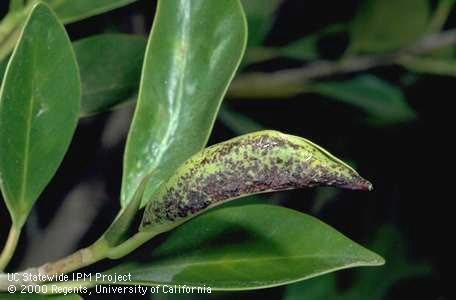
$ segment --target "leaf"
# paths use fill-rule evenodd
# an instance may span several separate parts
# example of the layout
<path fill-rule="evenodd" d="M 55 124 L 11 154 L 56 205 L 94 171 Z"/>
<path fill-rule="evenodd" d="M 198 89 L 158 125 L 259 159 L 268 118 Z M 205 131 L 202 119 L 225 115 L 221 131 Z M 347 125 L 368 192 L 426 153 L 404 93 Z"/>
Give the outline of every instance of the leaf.
<path fill-rule="evenodd" d="M 147 47 L 143 69 L 137 106 L 129 134 L 124 159 L 124 169 L 121 200 L 123 208 L 127 205 L 144 175 L 157 171 L 151 180 L 145 194 L 149 195 L 165 180 L 172 174 L 177 167 L 193 154 L 204 148 L 211 130 L 222 99 L 244 53 L 246 40 L 246 25 L 240 1 L 226 0 L 217 1 L 207 0 L 159 0 L 156 17 Z"/>
<path fill-rule="evenodd" d="M 213 207 L 224 202 L 253 194 L 297 188 L 320 186 L 331 186 L 359 190 L 371 190 L 373 185 L 360 176 L 350 167 L 320 147 L 307 140 L 275 131 L 262 131 L 241 136 L 219 144 L 214 145 L 196 154 L 177 169 L 172 177 L 162 185 L 147 206 L 144 215 L 140 231 L 163 231 L 168 230 Z"/>
<path fill-rule="evenodd" d="M 375 121 L 379 123 L 393 123 L 413 121 L 416 117 L 414 110 L 409 106 L 402 92 L 398 87 L 394 86 L 387 82 L 371 75 L 362 75 L 349 80 L 341 81 L 332 81 L 311 83 L 306 87 L 308 91 L 316 92 L 327 97 L 333 98 L 361 109 L 365 112 Z"/>
<path fill-rule="evenodd" d="M 371 52 L 381 52 L 393 50 L 409 44 L 417 39 L 427 28 L 430 17 L 430 5 L 428 0 L 365 0 L 361 6 L 356 16 L 353 21 L 350 32 L 352 45 L 350 46 L 352 51 Z"/>
<path fill-rule="evenodd" d="M 9 299 L 14 300 L 82 300 L 84 299 L 80 296 L 76 294 L 60 295 L 55 295 L 49 296 L 51 295 L 30 294 L 26 294 L 16 293 L 14 294 L 0 294 L 0 298 L 2 299 L 9 300 Z"/>
<path fill-rule="evenodd" d="M 138 1 L 138 0 L 70 0 L 44 0 L 56 13 L 62 21 L 62 22 L 67 23 L 73 22 L 111 10 Z"/>
<path fill-rule="evenodd" d="M 270 0 L 266 1 L 262 0 L 242 0 L 242 4 L 245 10 L 248 21 L 248 43 L 249 47 L 258 45 L 262 43 L 264 39 L 271 29 L 273 24 L 274 14 L 277 9 L 283 0 Z"/>
<path fill-rule="evenodd" d="M 194 219 L 170 232 L 161 243 L 144 257 L 138 257 L 131 261 L 125 263 L 107 272 L 122 274 L 131 273 L 132 282 L 128 284 L 139 284 L 152 285 L 159 284 L 210 287 L 214 290 L 242 290 L 272 287 L 306 279 L 345 268 L 380 265 L 384 263 L 382 258 L 350 240 L 329 226 L 310 216 L 285 208 L 267 205 L 250 205 L 238 207 L 231 207 L 214 210 Z"/>
<path fill-rule="evenodd" d="M 446 76 L 456 76 L 456 58 L 437 58 L 431 57 L 418 56 L 414 57 L 409 57 L 405 58 L 400 61 L 401 65 L 412 71 L 419 73 L 427 73 L 435 75 Z"/>
<path fill-rule="evenodd" d="M 331 275 L 313 279 L 309 281 L 288 286 L 287 288 L 283 300 L 298 300 L 302 299 L 311 300 L 364 300 L 368 295 L 370 300 L 379 300 L 386 299 L 388 292 L 394 284 L 401 280 L 416 276 L 421 276 L 429 274 L 431 270 L 430 266 L 422 262 L 415 262 L 411 261 L 406 257 L 407 251 L 404 246 L 404 241 L 393 228 L 385 225 L 377 234 L 375 239 L 371 245 L 371 248 L 385 256 L 388 263 L 383 268 L 369 269 L 361 269 L 356 271 L 353 284 L 348 290 L 340 291 L 337 288 L 335 276 Z"/>
<path fill-rule="evenodd" d="M 80 83 L 77 65 L 69 39 L 63 27 L 47 5 L 38 4 L 34 8 L 26 23 L 20 39 L 10 59 L 0 93 L 0 183 L 5 201 L 15 224 L 21 226 L 33 205 L 58 168 L 69 145 L 76 126 L 79 112 L 80 92 Z"/>
<path fill-rule="evenodd" d="M 145 177 L 136 191 L 134 196 L 126 208 L 122 209 L 114 221 L 106 231 L 101 238 L 105 240 L 110 248 L 114 248 L 124 242 L 129 238 L 129 231 L 131 228 L 140 207 L 141 202 L 146 186 L 147 182 L 152 174 Z"/>
<path fill-rule="evenodd" d="M 116 106 L 126 103 L 128 99 L 134 99 L 138 89 L 140 78 L 142 62 L 146 45 L 146 41 L 142 37 L 123 34 L 103 34 L 83 39 L 74 43 L 74 47 L 80 70 L 82 84 L 81 115 L 86 116 L 105 111 L 111 109 Z"/>
<path fill-rule="evenodd" d="M 0 61 L 0 84 L 3 80 L 3 79 L 6 69 L 8 61 L 8 60 L 5 59 L 5 60 Z"/>
<path fill-rule="evenodd" d="M 19 10 L 23 8 L 24 4 L 24 0 L 9 0 L 9 12 L 14 12 Z"/>

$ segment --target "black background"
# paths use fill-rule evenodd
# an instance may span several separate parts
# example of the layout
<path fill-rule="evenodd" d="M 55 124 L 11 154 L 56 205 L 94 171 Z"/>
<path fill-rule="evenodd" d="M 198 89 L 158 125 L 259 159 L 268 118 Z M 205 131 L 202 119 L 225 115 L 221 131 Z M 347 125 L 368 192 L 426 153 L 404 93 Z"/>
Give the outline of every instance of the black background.
<path fill-rule="evenodd" d="M 360 112 L 355 108 L 311 94 L 300 95 L 289 99 L 254 101 L 244 99 L 226 100 L 233 107 L 271 128 L 309 138 L 343 158 L 355 161 L 359 172 L 374 183 L 375 190 L 370 193 L 344 191 L 337 201 L 331 202 L 318 217 L 356 241 L 363 243 L 383 224 L 393 224 L 405 236 L 409 257 L 413 260 L 425 260 L 432 263 L 433 275 L 398 282 L 390 292 L 388 299 L 440 299 L 445 296 L 449 297 L 449 286 L 445 284 L 444 275 L 452 260 L 448 253 L 454 237 L 453 229 L 452 204 L 454 198 L 451 194 L 453 185 L 452 152 L 448 147 L 454 135 L 450 129 L 451 119 L 450 105 L 453 101 L 456 78 L 425 75 L 417 84 L 403 88 L 409 103 L 418 113 L 418 120 L 407 124 L 382 127 L 366 125 L 362 120 Z M 124 140 L 113 147 L 103 147 L 100 141 L 108 120 L 112 117 L 111 112 L 81 121 L 71 146 L 60 169 L 35 206 L 39 229 L 45 230 L 61 204 L 61 200 L 80 182 L 96 179 L 105 183 L 106 196 L 92 199 L 101 203 L 101 209 L 92 227 L 80 240 L 80 246 L 89 244 L 109 225 L 118 208 Z M 334 23 L 351 20 L 359 3 L 353 0 L 341 1 L 321 0 L 317 1 L 287 0 L 280 8 L 272 32 L 267 36 L 266 45 L 281 45 Z M 131 16 L 144 14 L 146 22 L 145 28 L 150 28 L 154 13 L 155 1 L 144 0 L 99 16 L 94 17 L 66 26 L 73 40 L 114 29 L 131 34 L 133 30 Z M 336 59 L 347 45 L 348 37 L 343 35 L 335 35 L 320 42 L 319 49 L 327 59 Z M 286 198 L 292 199 L 284 205 L 306 212 L 313 202 L 300 199 L 312 199 L 313 190 L 287 192 Z M 371 71 L 377 75 L 391 82 L 399 84 L 406 71 L 399 67 L 381 67 Z M 302 62 L 280 59 L 254 66 L 250 70 L 272 70 L 301 66 Z M 209 143 L 221 141 L 234 136 L 230 130 L 217 122 Z M 237 294 L 229 297 L 257 297 L 280 298 L 281 288 L 271 290 Z M 4 239 L 8 230 L 7 222 L 8 216 L 4 205 L 0 200 L 0 240 Z M 26 253 L 28 237 L 26 232 L 22 237 L 18 253 L 10 267 L 19 266 L 21 259 Z M 350 270 L 339 274 L 342 287 L 350 284 Z M 450 28 L 456 24 L 456 19 L 453 15 L 446 26 Z M 6 1 L 1 1 L 0 11 L 5 11 Z"/>

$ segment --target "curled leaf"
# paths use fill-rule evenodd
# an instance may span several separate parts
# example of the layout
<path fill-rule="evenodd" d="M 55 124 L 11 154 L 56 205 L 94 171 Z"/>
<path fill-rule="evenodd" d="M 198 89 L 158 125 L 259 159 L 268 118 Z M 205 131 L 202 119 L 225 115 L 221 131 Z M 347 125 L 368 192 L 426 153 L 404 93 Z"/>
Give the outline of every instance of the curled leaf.
<path fill-rule="evenodd" d="M 141 231 L 158 226 L 171 227 L 181 223 L 198 214 L 210 208 L 223 202 L 253 194 L 299 188 L 319 186 L 330 186 L 361 190 L 372 190 L 371 183 L 359 176 L 357 172 L 322 148 L 303 138 L 284 134 L 276 131 L 261 131 L 237 137 L 233 139 L 210 147 L 198 153 L 184 163 L 166 183 L 162 185 L 151 201 L 147 205 L 141 226 Z"/>

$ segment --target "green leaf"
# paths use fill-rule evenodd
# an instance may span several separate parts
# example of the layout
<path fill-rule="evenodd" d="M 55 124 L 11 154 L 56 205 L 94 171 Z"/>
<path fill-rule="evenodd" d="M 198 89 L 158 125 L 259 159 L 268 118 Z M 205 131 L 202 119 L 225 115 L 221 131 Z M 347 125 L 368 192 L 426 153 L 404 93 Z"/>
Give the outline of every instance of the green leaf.
<path fill-rule="evenodd" d="M 411 261 L 406 257 L 407 252 L 402 237 L 391 227 L 386 226 L 379 231 L 370 247 L 375 251 L 382 253 L 388 262 L 383 268 L 369 269 L 361 269 L 356 271 L 353 284 L 349 289 L 340 292 L 337 288 L 335 276 L 331 275 L 313 279 L 302 283 L 291 285 L 287 287 L 283 300 L 298 300 L 302 299 L 311 300 L 364 300 L 368 296 L 370 300 L 381 300 L 386 299 L 388 292 L 398 281 L 416 276 L 421 276 L 430 274 L 431 270 L 430 266 L 422 262 L 417 262 Z"/>
<path fill-rule="evenodd" d="M 271 29 L 273 24 L 274 14 L 277 9 L 283 0 L 270 0 L 266 1 L 262 0 L 242 0 L 242 4 L 245 10 L 247 16 L 248 22 L 248 43 L 249 47 L 258 45 L 262 43 L 264 39 Z"/>
<path fill-rule="evenodd" d="M 214 210 L 198 217 L 170 232 L 159 246 L 148 252 L 147 257 L 139 257 L 123 264 L 107 272 L 122 274 L 131 273 L 132 283 L 150 285 L 161 284 L 174 285 L 205 286 L 217 290 L 241 290 L 262 288 L 281 285 L 310 278 L 337 270 L 360 266 L 376 266 L 384 263 L 382 258 L 350 240 L 329 226 L 310 216 L 285 208 L 267 205 L 249 205 L 238 207 L 230 207 Z"/>
<path fill-rule="evenodd" d="M 430 17 L 430 7 L 429 0 L 365 0 L 361 6 L 356 16 L 353 21 L 350 32 L 351 36 L 351 44 L 350 48 L 352 51 L 371 52 L 381 52 L 393 50 L 409 44 L 417 39 L 427 28 Z"/>
<path fill-rule="evenodd" d="M 114 248 L 120 244 L 124 242 L 130 237 L 129 233 L 136 216 L 140 207 L 142 198 L 146 187 L 147 182 L 152 174 L 145 177 L 136 191 L 134 196 L 126 208 L 122 209 L 114 221 L 106 231 L 101 238 L 105 240 L 110 248 Z"/>
<path fill-rule="evenodd" d="M 8 60 L 5 59 L 5 60 L 0 61 L 0 84 L 3 80 L 3 79 L 6 69 L 8 61 Z"/>
<path fill-rule="evenodd" d="M 24 0 L 8 0 L 10 1 L 9 6 L 9 12 L 14 12 L 19 10 L 23 8 L 24 4 Z"/>
<path fill-rule="evenodd" d="M 18 293 L 12 294 L 8 294 L 4 293 L 6 294 L 0 294 L 0 299 L 10 300 L 82 300 L 84 299 L 80 296 L 76 294 L 62 295 L 55 295 L 49 296 L 51 295 L 30 294 L 24 294 Z"/>
<path fill-rule="evenodd" d="M 18 43 L 9 62 L 0 93 L 0 183 L 5 201 L 15 224 L 21 226 L 26 218 L 35 201 L 53 176 L 61 162 L 70 142 L 76 126 L 79 112 L 80 90 L 80 83 L 78 69 L 70 41 L 63 27 L 47 5 L 37 4 L 27 21 Z"/>
<path fill-rule="evenodd" d="M 372 75 L 362 75 L 349 80 L 341 81 L 332 81 L 311 83 L 306 87 L 308 91 L 316 92 L 327 97 L 333 98 L 361 109 L 368 114 L 372 121 L 379 123 L 388 123 L 407 122 L 415 119 L 416 115 L 414 111 L 408 104 L 401 90 L 397 87 Z"/>
<path fill-rule="evenodd" d="M 80 70 L 82 84 L 81 115 L 86 116 L 105 111 L 113 108 L 135 98 L 138 89 L 141 73 L 141 66 L 146 46 L 146 41 L 142 37 L 123 34 L 103 34 L 83 39 L 74 43 L 74 47 Z"/>
<path fill-rule="evenodd" d="M 46 1 L 64 23 L 68 23 L 73 22 L 114 9 L 138 1 L 138 0 L 70 0 L 43 0 Z"/>
<path fill-rule="evenodd" d="M 224 202 L 253 194 L 299 188 L 321 186 L 331 186 L 359 190 L 371 190 L 373 185 L 360 176 L 350 167 L 320 147 L 305 139 L 299 137 L 288 135 L 275 131 L 260 131 L 235 138 L 225 142 L 211 146 L 196 154 L 175 171 L 174 175 L 160 187 L 146 207 L 140 231 L 162 232 L 168 230 L 209 209 Z"/>
<path fill-rule="evenodd" d="M 157 171 L 151 180 L 145 195 L 150 195 L 158 186 L 172 174 L 177 167 L 193 154 L 204 148 L 211 130 L 222 99 L 244 53 L 246 41 L 246 24 L 241 5 L 238 0 L 160 0 L 146 52 L 137 106 L 129 134 L 124 159 L 124 168 L 121 201 L 123 207 L 127 205 L 144 175 Z"/>
<path fill-rule="evenodd" d="M 426 73 L 435 75 L 448 76 L 456 77 L 456 58 L 440 58 L 420 56 L 414 57 L 408 57 L 401 60 L 400 62 L 403 66 L 412 71 L 419 73 Z"/>
<path fill-rule="evenodd" d="M 318 51 L 318 43 L 320 39 L 327 35 L 342 32 L 347 30 L 347 24 L 341 23 L 337 23 L 329 26 L 328 27 L 291 42 L 289 44 L 279 47 L 268 47 L 256 46 L 248 48 L 244 60 L 244 64 L 246 65 L 260 62 L 273 59 L 279 57 L 283 57 L 300 60 L 316 60 L 320 58 Z"/>

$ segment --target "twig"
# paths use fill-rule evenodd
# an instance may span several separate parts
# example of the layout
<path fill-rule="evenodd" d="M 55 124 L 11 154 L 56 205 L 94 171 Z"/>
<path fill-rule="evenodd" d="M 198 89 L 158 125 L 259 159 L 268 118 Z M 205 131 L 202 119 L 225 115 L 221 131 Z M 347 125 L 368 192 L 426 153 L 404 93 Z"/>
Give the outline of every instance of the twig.
<path fill-rule="evenodd" d="M 3 250 L 0 255 L 0 272 L 3 271 L 6 266 L 7 266 L 11 259 L 17 246 L 21 231 L 21 227 L 15 226 L 14 223 L 9 232 L 9 234 L 6 243 Z"/>
<path fill-rule="evenodd" d="M 438 34 L 433 34 L 425 37 L 409 47 L 383 54 L 375 55 L 364 55 L 351 58 L 341 61 L 318 61 L 310 64 L 302 68 L 290 69 L 269 73 L 263 73 L 259 72 L 242 74 L 235 79 L 229 89 L 228 96 L 232 97 L 253 98 L 287 97 L 305 91 L 305 83 L 318 79 L 330 76 L 367 70 L 375 67 L 395 64 L 400 63 L 401 59 L 422 54 L 429 53 L 444 47 L 456 44 L 456 29 L 452 29 Z"/>

